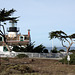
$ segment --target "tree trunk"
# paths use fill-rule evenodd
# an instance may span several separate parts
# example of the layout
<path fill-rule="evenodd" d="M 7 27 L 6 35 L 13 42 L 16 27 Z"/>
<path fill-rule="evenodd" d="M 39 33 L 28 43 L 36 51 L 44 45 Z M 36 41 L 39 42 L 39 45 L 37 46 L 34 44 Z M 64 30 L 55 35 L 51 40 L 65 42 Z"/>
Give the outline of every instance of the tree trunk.
<path fill-rule="evenodd" d="M 11 51 L 8 45 L 5 43 L 6 46 L 9 52 L 11 52 Z"/>
<path fill-rule="evenodd" d="M 67 48 L 67 57 L 69 53 L 69 48 Z"/>

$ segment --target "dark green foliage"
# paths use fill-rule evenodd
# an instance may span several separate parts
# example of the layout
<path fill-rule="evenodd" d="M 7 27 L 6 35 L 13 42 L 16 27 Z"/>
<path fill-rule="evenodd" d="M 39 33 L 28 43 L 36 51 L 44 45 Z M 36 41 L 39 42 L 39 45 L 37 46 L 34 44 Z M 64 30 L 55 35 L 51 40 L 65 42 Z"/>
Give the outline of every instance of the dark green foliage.
<path fill-rule="evenodd" d="M 29 44 L 25 47 L 20 46 L 22 45 L 18 46 L 13 46 L 13 47 L 12 51 L 19 52 L 26 52 L 39 53 L 48 53 L 48 50 L 44 48 L 46 47 L 42 45 L 42 44 L 36 47 L 34 47 L 34 43 L 31 43 Z"/>
<path fill-rule="evenodd" d="M 27 49 L 21 46 L 22 45 L 19 46 L 15 45 L 14 47 L 13 45 L 12 51 L 19 52 L 27 52 Z"/>
<path fill-rule="evenodd" d="M 20 52 L 26 52 L 26 49 L 23 47 L 19 47 Z"/>
<path fill-rule="evenodd" d="M 54 46 L 53 50 L 50 51 L 53 53 L 57 53 L 58 51 L 57 52 L 57 47 Z"/>
<path fill-rule="evenodd" d="M 70 50 L 70 52 L 75 53 L 75 50 Z"/>
<path fill-rule="evenodd" d="M 45 49 L 44 48 L 43 53 L 48 53 L 48 51 L 49 50 Z"/>
<path fill-rule="evenodd" d="M 75 38 L 75 34 L 73 34 L 68 37 L 72 38 Z"/>
<path fill-rule="evenodd" d="M 4 9 L 6 8 L 0 10 L 0 20 L 1 22 L 9 20 L 14 20 L 18 18 L 16 17 L 10 17 L 15 11 L 16 10 L 12 9 L 8 11 Z"/>
<path fill-rule="evenodd" d="M 4 9 L 6 8 L 0 10 L 0 28 L 2 27 L 3 29 L 4 30 L 0 29 L 0 35 L 4 38 L 4 42 L 7 44 L 6 40 L 7 38 L 5 36 L 5 32 L 4 25 L 1 24 L 3 22 L 13 20 L 15 20 L 19 17 L 12 17 L 12 14 L 16 11 L 13 9 L 7 11 L 7 10 Z M 8 50 L 10 50 L 9 47 Z M 4 24 L 6 24 L 5 22 Z"/>
<path fill-rule="evenodd" d="M 74 37 L 75 39 L 75 34 L 69 35 L 68 35 L 64 32 L 60 30 L 61 31 L 53 31 L 49 33 L 49 36 L 50 40 L 54 38 L 56 38 L 60 40 L 63 47 L 66 47 L 67 53 L 68 55 L 69 50 L 73 43 L 75 43 Z M 68 43 L 68 47 L 65 43 L 65 42 Z"/>
<path fill-rule="evenodd" d="M 13 47 L 12 51 L 19 52 L 21 52 L 20 47 L 18 46 L 13 46 Z"/>
<path fill-rule="evenodd" d="M 49 38 L 51 39 L 56 38 L 61 39 L 62 38 L 66 38 L 67 36 L 67 34 L 62 31 L 53 31 L 49 33 Z"/>
<path fill-rule="evenodd" d="M 42 44 L 34 48 L 34 52 L 41 53 L 43 53 L 43 51 L 45 47 L 42 45 Z"/>
<path fill-rule="evenodd" d="M 71 64 L 75 65 L 75 53 L 71 55 L 70 54 L 71 59 L 70 64 Z"/>
<path fill-rule="evenodd" d="M 71 65 L 75 65 L 75 53 L 70 55 L 70 60 L 69 64 Z M 62 62 L 63 65 L 64 63 L 67 64 L 68 64 L 67 57 L 67 56 L 61 60 L 59 61 Z"/>
<path fill-rule="evenodd" d="M 21 46 L 23 45 L 15 46 L 17 45 L 13 46 L 13 47 L 12 51 L 19 52 L 33 52 L 34 48 L 34 44 L 32 43 L 29 44 L 28 43 L 26 47 Z"/>
<path fill-rule="evenodd" d="M 62 49 L 60 49 L 59 52 L 66 52 Z"/>
<path fill-rule="evenodd" d="M 25 49 L 26 52 L 34 52 L 34 42 L 29 44 L 28 44 L 26 48 Z"/>
<path fill-rule="evenodd" d="M 28 58 L 28 55 L 24 54 L 19 54 L 15 57 L 20 58 L 25 58 L 23 57 Z"/>
<path fill-rule="evenodd" d="M 61 62 L 63 63 L 61 64 L 68 64 L 67 57 L 67 56 L 61 60 L 58 61 Z"/>

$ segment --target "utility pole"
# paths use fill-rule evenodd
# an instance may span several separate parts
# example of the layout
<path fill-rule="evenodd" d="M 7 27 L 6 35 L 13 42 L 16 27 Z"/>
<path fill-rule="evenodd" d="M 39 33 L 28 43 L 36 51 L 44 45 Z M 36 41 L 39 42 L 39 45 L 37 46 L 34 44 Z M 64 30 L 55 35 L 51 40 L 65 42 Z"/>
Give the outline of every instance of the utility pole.
<path fill-rule="evenodd" d="M 53 49 L 53 39 L 52 41 L 52 51 Z"/>

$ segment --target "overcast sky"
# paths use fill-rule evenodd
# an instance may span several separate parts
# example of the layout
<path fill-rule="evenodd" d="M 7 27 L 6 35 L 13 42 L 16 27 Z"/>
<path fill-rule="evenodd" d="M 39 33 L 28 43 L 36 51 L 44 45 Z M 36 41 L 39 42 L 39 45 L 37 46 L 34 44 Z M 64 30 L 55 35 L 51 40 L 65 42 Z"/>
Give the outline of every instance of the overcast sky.
<path fill-rule="evenodd" d="M 31 31 L 31 38 L 32 42 L 36 41 L 35 42 L 36 47 L 37 45 L 42 44 L 47 47 L 51 47 L 52 46 L 52 42 L 50 39 L 49 41 L 48 35 L 49 37 L 49 32 L 58 30 L 62 30 L 68 34 L 70 34 L 75 33 L 75 0 L 0 0 L 0 9 L 5 8 L 8 10 L 12 9 L 13 7 L 17 12 L 14 13 L 13 16 L 20 16 L 19 21 L 17 24 L 18 27 L 20 27 L 20 33 L 25 34 L 27 34 L 27 30 L 30 29 Z M 58 47 L 61 46 L 62 46 L 59 40 L 56 39 L 56 41 L 54 38 L 53 43 L 53 45 Z M 9 26 L 8 24 L 7 26 Z"/>

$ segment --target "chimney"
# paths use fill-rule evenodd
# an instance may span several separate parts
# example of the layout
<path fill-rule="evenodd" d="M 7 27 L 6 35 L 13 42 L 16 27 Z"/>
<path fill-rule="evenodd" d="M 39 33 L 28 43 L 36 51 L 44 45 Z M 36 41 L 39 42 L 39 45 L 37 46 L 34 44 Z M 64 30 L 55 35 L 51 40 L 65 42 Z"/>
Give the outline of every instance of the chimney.
<path fill-rule="evenodd" d="M 28 37 L 30 37 L 30 29 L 28 29 Z"/>

